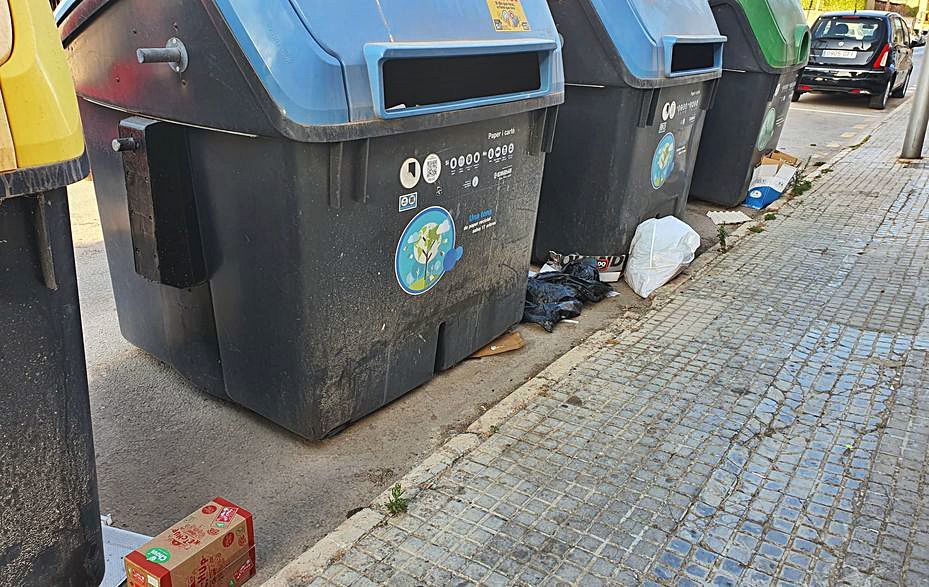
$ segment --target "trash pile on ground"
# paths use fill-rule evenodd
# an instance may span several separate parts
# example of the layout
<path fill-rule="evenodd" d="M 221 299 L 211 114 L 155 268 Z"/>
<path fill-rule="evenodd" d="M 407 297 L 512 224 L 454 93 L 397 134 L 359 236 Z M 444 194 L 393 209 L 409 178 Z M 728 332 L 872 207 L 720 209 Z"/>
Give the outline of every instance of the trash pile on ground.
<path fill-rule="evenodd" d="M 772 155 L 764 157 L 754 171 L 747 198 L 744 203 L 745 206 L 760 210 L 765 208 L 783 195 L 795 177 L 800 168 L 800 162 L 798 158 L 776 150 Z"/>
<path fill-rule="evenodd" d="M 577 317 L 581 314 L 584 303 L 595 303 L 616 294 L 609 284 L 601 282 L 595 258 L 583 258 L 569 262 L 560 270 L 545 270 L 529 278 L 524 313 L 523 322 L 540 324 L 547 332 L 552 332 L 556 323 L 560 321 Z M 544 269 L 551 269 L 551 265 L 547 265 Z"/>
<path fill-rule="evenodd" d="M 696 251 L 700 244 L 700 237 L 689 225 L 674 217 L 666 217 L 659 219 L 650 219 L 640 224 L 633 239 L 625 271 L 625 280 L 635 293 L 645 298 L 669 281 L 694 260 Z"/>

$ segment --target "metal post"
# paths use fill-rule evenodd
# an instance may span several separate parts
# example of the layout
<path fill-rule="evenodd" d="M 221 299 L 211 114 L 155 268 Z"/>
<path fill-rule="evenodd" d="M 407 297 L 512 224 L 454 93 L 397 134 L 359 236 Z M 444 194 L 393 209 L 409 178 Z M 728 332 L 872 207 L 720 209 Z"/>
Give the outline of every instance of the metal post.
<path fill-rule="evenodd" d="M 929 62 L 926 58 L 927 51 L 924 55 L 915 96 L 912 103 L 910 118 L 904 141 L 901 157 L 905 159 L 922 159 L 922 151 L 929 122 Z"/>
<path fill-rule="evenodd" d="M 174 37 L 168 40 L 164 48 L 140 48 L 136 50 L 137 59 L 140 64 L 153 63 L 167 63 L 176 73 L 182 73 L 186 71 L 189 62 L 188 53 L 184 44 L 180 39 Z"/>

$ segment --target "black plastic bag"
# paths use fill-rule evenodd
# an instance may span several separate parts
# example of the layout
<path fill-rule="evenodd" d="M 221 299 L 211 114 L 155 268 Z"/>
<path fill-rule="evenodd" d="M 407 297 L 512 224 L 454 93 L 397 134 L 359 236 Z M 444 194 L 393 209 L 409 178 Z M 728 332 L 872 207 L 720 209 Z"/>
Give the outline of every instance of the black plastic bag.
<path fill-rule="evenodd" d="M 580 315 L 583 303 L 577 299 L 577 291 L 571 287 L 534 278 L 530 278 L 527 288 L 527 295 L 525 304 L 523 321 L 540 324 L 547 332 L 552 332 L 555 324 L 562 320 L 576 317 Z"/>
<path fill-rule="evenodd" d="M 600 283 L 600 275 L 595 260 L 591 258 L 584 258 L 572 261 L 564 265 L 562 272 L 577 278 L 596 283 Z M 609 288 L 611 286 L 605 286 Z"/>
<path fill-rule="evenodd" d="M 613 290 L 610 285 L 600 282 L 595 259 L 582 259 L 566 264 L 562 271 L 541 273 L 529 279 L 525 304 L 523 322 L 540 324 L 546 331 L 552 332 L 555 324 L 562 320 L 580 316 L 584 302 L 598 302 L 605 298 Z"/>

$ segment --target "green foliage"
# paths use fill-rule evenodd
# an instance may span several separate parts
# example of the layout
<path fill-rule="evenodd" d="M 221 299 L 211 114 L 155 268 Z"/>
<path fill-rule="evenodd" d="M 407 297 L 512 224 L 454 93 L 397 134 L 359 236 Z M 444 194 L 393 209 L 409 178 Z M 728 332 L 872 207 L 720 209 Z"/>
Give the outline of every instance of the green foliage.
<path fill-rule="evenodd" d="M 720 246 L 721 251 L 725 252 L 727 249 L 727 241 L 728 233 L 724 225 L 719 225 L 717 235 L 719 240 Z"/>
<path fill-rule="evenodd" d="M 414 252 L 416 259 L 426 265 L 433 258 L 436 253 L 437 248 L 436 246 L 440 240 L 440 236 L 438 232 L 438 225 L 434 224 L 428 224 L 421 229 L 420 233 L 420 237 L 416 242 L 414 246 Z"/>
<path fill-rule="evenodd" d="M 857 9 L 862 10 L 866 9 L 867 4 L 866 0 L 801 0 L 804 9 L 820 10 L 825 11 L 852 10 Z"/>
<path fill-rule="evenodd" d="M 398 483 L 391 488 L 390 496 L 386 504 L 386 508 L 391 516 L 395 516 L 407 511 L 409 500 L 403 496 L 405 491 L 399 483 Z"/>
<path fill-rule="evenodd" d="M 796 197 L 801 196 L 810 190 L 813 186 L 812 181 L 805 179 L 798 179 L 794 184 L 792 190 L 792 196 Z"/>
<path fill-rule="evenodd" d="M 771 221 L 776 219 L 777 217 L 776 213 L 772 213 L 768 212 L 770 213 L 765 214 L 764 219 L 767 221 Z"/>
<path fill-rule="evenodd" d="M 758 234 L 764 232 L 765 228 L 763 226 L 759 225 L 755 225 L 750 227 L 749 226 L 748 230 L 753 233 Z"/>
<path fill-rule="evenodd" d="M 801 4 L 804 10 L 826 11 L 863 10 L 867 8 L 867 0 L 801 0 Z M 905 16 L 915 16 L 918 9 L 918 0 L 913 0 L 903 3 L 893 3 L 886 7 L 884 2 L 877 2 L 875 7 L 879 10 L 893 10 Z"/>

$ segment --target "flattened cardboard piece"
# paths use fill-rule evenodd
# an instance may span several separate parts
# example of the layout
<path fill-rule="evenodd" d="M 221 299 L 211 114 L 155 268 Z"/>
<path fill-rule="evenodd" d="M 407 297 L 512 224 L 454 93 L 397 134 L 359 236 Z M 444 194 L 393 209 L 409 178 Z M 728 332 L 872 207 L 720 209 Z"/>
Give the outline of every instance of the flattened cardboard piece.
<path fill-rule="evenodd" d="M 518 350 L 525 346 L 525 341 L 518 332 L 509 332 L 499 337 L 493 342 L 474 353 L 470 358 L 482 358 L 506 353 Z"/>

